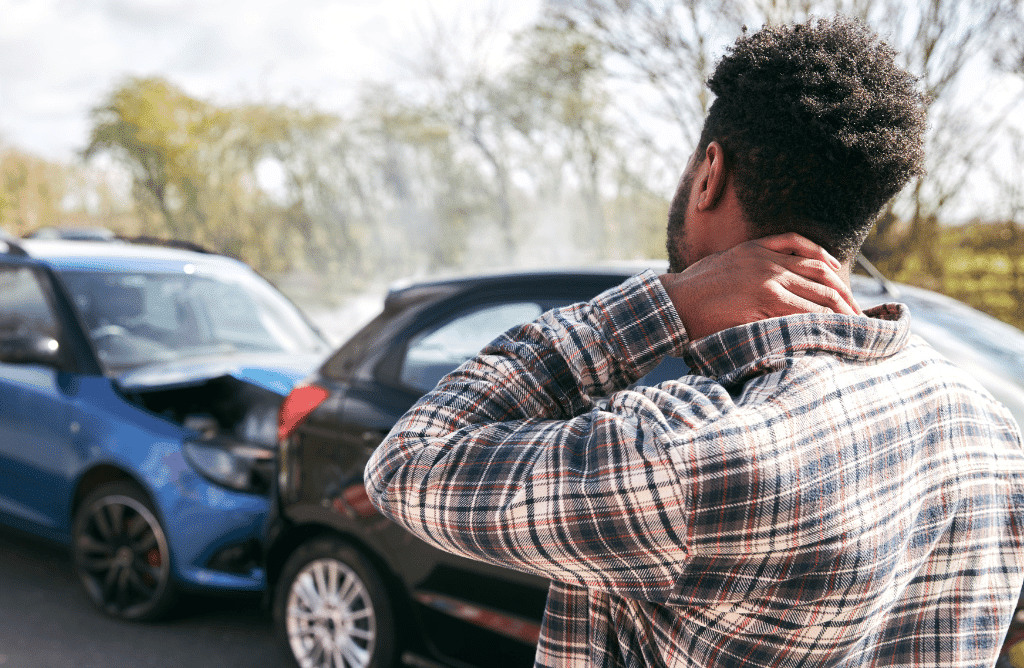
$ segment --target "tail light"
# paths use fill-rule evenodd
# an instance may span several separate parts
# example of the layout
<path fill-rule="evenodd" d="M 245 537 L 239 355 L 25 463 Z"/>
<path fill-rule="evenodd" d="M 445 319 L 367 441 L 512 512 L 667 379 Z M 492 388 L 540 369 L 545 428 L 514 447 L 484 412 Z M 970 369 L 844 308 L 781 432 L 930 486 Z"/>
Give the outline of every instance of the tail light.
<path fill-rule="evenodd" d="M 329 392 L 325 389 L 316 385 L 303 385 L 293 389 L 281 405 L 278 421 L 278 442 L 283 441 L 291 435 L 301 422 L 329 396 Z"/>

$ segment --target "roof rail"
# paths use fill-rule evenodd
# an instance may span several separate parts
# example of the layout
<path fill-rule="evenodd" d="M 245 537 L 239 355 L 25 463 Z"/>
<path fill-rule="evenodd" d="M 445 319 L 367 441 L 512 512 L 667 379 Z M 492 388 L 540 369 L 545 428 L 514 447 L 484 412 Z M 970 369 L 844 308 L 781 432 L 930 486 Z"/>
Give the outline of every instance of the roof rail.
<path fill-rule="evenodd" d="M 114 232 L 104 227 L 98 226 L 63 227 L 45 226 L 25 235 L 25 238 L 44 239 L 57 239 L 85 241 L 112 241 L 115 237 Z"/>
<path fill-rule="evenodd" d="M 197 243 L 189 241 L 148 236 L 144 235 L 138 236 L 129 236 L 117 235 L 116 239 L 130 243 L 137 244 L 160 246 L 185 250 L 212 255 L 224 255 L 224 254 L 207 248 Z"/>
<path fill-rule="evenodd" d="M 28 253 L 20 244 L 18 239 L 5 230 L 0 229 L 0 247 L 4 248 L 3 252 L 9 255 L 20 257 L 28 257 Z"/>

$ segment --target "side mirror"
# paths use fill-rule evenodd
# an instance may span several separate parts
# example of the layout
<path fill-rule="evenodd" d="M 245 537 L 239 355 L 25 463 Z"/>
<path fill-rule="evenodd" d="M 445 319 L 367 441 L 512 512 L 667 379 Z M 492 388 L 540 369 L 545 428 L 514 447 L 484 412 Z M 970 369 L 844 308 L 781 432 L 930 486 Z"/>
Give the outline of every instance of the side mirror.
<path fill-rule="evenodd" d="M 0 362 L 11 364 L 33 364 L 56 367 L 60 366 L 62 362 L 58 340 L 48 336 L 35 334 L 37 335 L 24 335 L 0 336 Z"/>

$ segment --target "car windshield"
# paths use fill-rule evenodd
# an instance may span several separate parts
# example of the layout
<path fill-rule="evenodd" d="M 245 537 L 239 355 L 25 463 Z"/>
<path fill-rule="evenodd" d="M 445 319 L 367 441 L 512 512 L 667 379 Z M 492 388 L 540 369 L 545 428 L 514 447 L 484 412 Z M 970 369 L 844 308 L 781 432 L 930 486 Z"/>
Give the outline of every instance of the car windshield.
<path fill-rule="evenodd" d="M 291 303 L 261 279 L 244 274 L 176 273 L 117 273 L 93 271 L 64 271 L 62 276 L 81 314 L 104 368 L 108 371 L 118 372 L 148 364 L 211 355 L 224 355 L 240 352 L 277 353 L 316 353 L 326 350 L 326 343 Z"/>

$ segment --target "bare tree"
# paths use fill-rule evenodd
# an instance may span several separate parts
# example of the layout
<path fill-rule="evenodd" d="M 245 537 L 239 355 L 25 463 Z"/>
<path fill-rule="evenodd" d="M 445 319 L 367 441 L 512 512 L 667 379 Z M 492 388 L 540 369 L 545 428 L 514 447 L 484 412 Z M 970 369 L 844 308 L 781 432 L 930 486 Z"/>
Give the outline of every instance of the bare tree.
<path fill-rule="evenodd" d="M 656 133 L 639 140 L 665 155 L 689 153 L 710 103 L 704 83 L 710 72 L 714 55 L 720 53 L 744 24 L 753 26 L 842 13 L 859 17 L 877 28 L 901 54 L 909 70 L 921 76 L 923 89 L 931 98 L 930 129 L 927 139 L 928 173 L 891 205 L 881 219 L 870 249 L 891 273 L 901 270 L 909 248 L 918 253 L 926 271 L 938 280 L 942 272 L 942 261 L 936 254 L 938 225 L 963 209 L 977 179 L 986 179 L 996 147 L 1004 145 L 1021 109 L 1021 95 L 1001 98 L 987 109 L 979 102 L 991 93 L 978 84 L 999 71 L 1018 79 L 1024 69 L 1024 5 L 1017 0 L 737 0 L 572 0 L 549 4 L 548 20 L 565 29 L 581 31 L 613 55 L 612 73 L 638 93 L 657 102 L 655 116 L 672 121 L 679 131 L 673 143 L 657 124 Z M 641 108 L 649 119 L 652 105 L 636 105 L 634 97 L 622 96 L 633 109 Z M 630 125 L 637 134 L 651 124 L 633 120 Z M 886 248 L 900 248 L 900 253 L 886 252 Z"/>
<path fill-rule="evenodd" d="M 428 24 L 419 26 L 419 35 L 411 40 L 418 47 L 397 58 L 416 81 L 416 88 L 412 95 L 420 101 L 420 112 L 462 139 L 490 173 L 488 193 L 492 201 L 497 233 L 502 241 L 503 253 L 514 257 L 520 245 L 517 221 L 513 209 L 513 148 L 509 146 L 511 127 L 497 111 L 503 93 L 493 80 L 494 63 L 502 54 L 501 14 L 492 4 L 480 12 L 466 13 L 457 22 L 445 23 L 435 16 Z"/>
<path fill-rule="evenodd" d="M 610 76 L 621 85 L 616 88 L 617 110 L 621 119 L 620 130 L 647 154 L 662 157 L 661 179 L 669 183 L 677 177 L 697 140 L 711 99 L 704 82 L 710 74 L 723 35 L 734 34 L 742 24 L 737 0 L 664 2 L 653 0 L 576 0 L 550 4 L 545 20 L 560 30 L 581 33 L 602 49 Z"/>
<path fill-rule="evenodd" d="M 883 3 L 879 1 L 879 7 L 869 15 L 880 25 L 895 26 L 892 37 L 911 71 L 919 74 L 931 103 L 929 111 L 930 130 L 927 141 L 928 174 L 917 182 L 906 198 L 912 208 L 909 214 L 909 229 L 898 243 L 894 237 L 879 240 L 883 246 L 912 248 L 919 256 L 927 274 L 938 279 L 932 287 L 941 287 L 943 265 L 938 253 L 938 227 L 941 221 L 953 222 L 951 211 L 963 207 L 971 185 L 981 185 L 977 179 L 992 167 L 991 159 L 996 145 L 1005 141 L 1012 126 L 1011 120 L 1024 99 L 1020 95 L 992 103 L 992 108 L 984 109 L 983 100 L 991 94 L 979 81 L 994 80 L 992 66 L 1008 46 L 1006 39 L 1024 30 L 1023 6 L 1016 0 L 922 0 L 908 4 L 888 0 Z M 901 267 L 902 261 L 890 255 L 889 269 L 894 272 Z"/>

